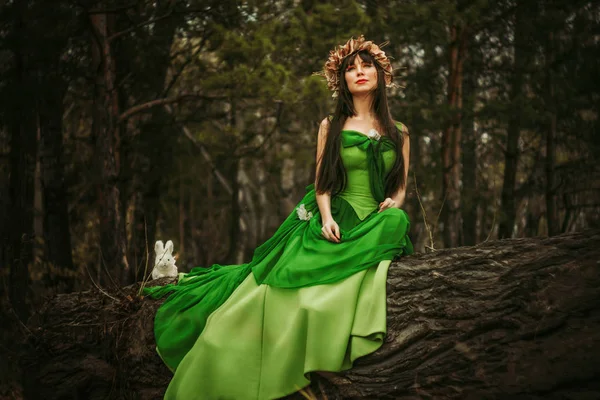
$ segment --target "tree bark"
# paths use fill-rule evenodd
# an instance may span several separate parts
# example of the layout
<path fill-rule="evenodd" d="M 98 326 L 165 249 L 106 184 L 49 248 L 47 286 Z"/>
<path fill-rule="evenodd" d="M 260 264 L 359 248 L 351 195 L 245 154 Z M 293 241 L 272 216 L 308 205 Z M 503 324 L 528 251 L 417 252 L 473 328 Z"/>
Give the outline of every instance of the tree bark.
<path fill-rule="evenodd" d="M 456 247 L 459 243 L 460 217 L 460 166 L 461 154 L 460 150 L 461 138 L 462 84 L 463 65 L 466 54 L 466 39 L 467 28 L 454 24 L 450 28 L 450 37 L 448 79 L 448 104 L 452 113 L 442 133 L 442 200 L 443 204 L 440 218 L 443 225 L 443 239 L 445 248 Z"/>
<path fill-rule="evenodd" d="M 595 231 L 545 239 L 539 238 L 488 242 L 476 247 L 438 252 L 430 256 L 404 258 L 394 265 L 388 277 L 388 334 L 383 347 L 375 353 L 360 360 L 355 368 L 333 380 L 333 390 L 325 390 L 329 398 L 366 398 L 393 399 L 422 397 L 467 399 L 498 398 L 554 399 L 565 398 L 597 398 L 600 394 L 600 272 L 597 261 L 600 257 L 600 231 Z"/>
<path fill-rule="evenodd" d="M 43 199 L 44 219 L 43 228 L 47 259 L 52 265 L 62 272 L 59 277 L 53 272 L 50 277 L 54 284 L 63 284 L 68 292 L 74 289 L 74 268 L 71 251 L 71 241 L 68 211 L 67 189 L 65 185 L 63 162 L 63 134 L 62 129 L 63 107 L 63 97 L 66 87 L 58 73 L 58 65 L 55 63 L 46 65 L 39 87 L 38 113 L 39 117 L 41 172 L 43 191 Z"/>
<path fill-rule="evenodd" d="M 472 399 L 488 398 L 555 399 L 587 399 L 600 397 L 600 267 L 600 231 L 596 230 L 548 238 L 514 239 L 487 242 L 474 247 L 464 247 L 405 257 L 393 263 L 388 274 L 387 301 L 387 337 L 379 351 L 355 361 L 354 368 L 346 372 L 324 376 L 313 374 L 312 390 L 321 398 L 338 399 L 404 399 L 427 398 Z M 96 290 L 55 296 L 29 321 L 29 332 L 21 359 L 25 398 L 47 400 L 69 398 L 103 399 L 161 399 L 172 375 L 154 351 L 153 322 L 155 311 L 162 302 L 137 297 L 137 283 L 114 293 L 102 293 Z M 167 278 L 150 284 L 165 284 Z M 289 398 L 303 398 L 298 393 Z"/>
<path fill-rule="evenodd" d="M 462 178 L 461 195 L 462 235 L 462 245 L 466 245 L 471 246 L 476 244 L 477 238 L 477 216 L 478 212 L 477 173 L 477 156 L 476 154 L 477 142 L 475 134 L 475 104 L 477 81 L 477 73 L 473 59 L 476 50 L 470 46 L 469 51 L 470 56 L 466 71 L 463 75 L 463 86 L 464 110 L 462 124 Z"/>
<path fill-rule="evenodd" d="M 527 59 L 529 50 L 528 41 L 528 25 L 530 24 L 528 10 L 523 4 L 516 8 L 514 35 L 514 72 L 512 78 L 510 95 L 511 111 L 508 123 L 506 142 L 505 164 L 501 197 L 500 216 L 498 231 L 498 238 L 507 238 L 512 237 L 515 223 L 517 204 L 515 192 L 519 158 L 519 143 L 524 100 L 523 89 L 525 81 L 525 70 L 528 63 Z"/>
<path fill-rule="evenodd" d="M 534 193 L 529 196 L 527 205 L 525 231 L 525 237 L 534 237 L 540 235 L 540 230 L 539 228 L 543 213 L 543 206 L 542 208 L 543 201 L 540 195 Z"/>
<path fill-rule="evenodd" d="M 27 7 L 23 1 L 16 4 L 14 36 L 14 80 L 12 81 L 13 105 L 9 118 L 9 128 L 11 135 L 10 148 L 9 219 L 8 242 L 9 290 L 9 297 L 12 307 L 19 318 L 24 321 L 29 314 L 28 306 L 26 300 L 29 288 L 29 265 L 33 260 L 34 184 L 37 148 L 37 141 L 36 122 L 34 113 L 35 107 L 35 99 L 33 91 L 32 74 L 26 39 L 27 34 L 25 24 Z"/>
<path fill-rule="evenodd" d="M 550 31 L 548 35 L 546 46 L 546 103 L 549 114 L 549 121 L 546 133 L 546 153 L 545 164 L 546 186 L 545 191 L 547 227 L 549 236 L 557 235 L 560 229 L 556 207 L 554 169 L 555 157 L 555 143 L 557 124 L 557 117 L 556 102 L 554 90 L 553 66 L 555 55 L 555 43 L 554 32 Z"/>
<path fill-rule="evenodd" d="M 95 139 L 98 175 L 101 179 L 96 189 L 97 193 L 100 222 L 100 246 L 102 265 L 98 266 L 99 270 L 104 270 L 109 273 L 108 280 L 102 279 L 102 283 L 107 283 L 111 281 L 120 282 L 126 279 L 129 266 L 127 260 L 125 251 L 126 247 L 125 243 L 126 239 L 125 228 L 121 209 L 122 205 L 117 182 L 119 174 L 119 137 L 118 128 L 119 104 L 115 80 L 115 61 L 112 51 L 109 37 L 114 28 L 114 15 L 97 13 L 90 15 L 93 33 L 93 64 L 96 69 L 94 92 L 92 132 Z"/>

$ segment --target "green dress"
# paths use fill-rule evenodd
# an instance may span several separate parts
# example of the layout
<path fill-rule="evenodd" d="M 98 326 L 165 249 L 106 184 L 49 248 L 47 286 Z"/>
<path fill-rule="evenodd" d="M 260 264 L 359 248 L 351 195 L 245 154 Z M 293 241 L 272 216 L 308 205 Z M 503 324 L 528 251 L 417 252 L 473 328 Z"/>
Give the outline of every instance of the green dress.
<path fill-rule="evenodd" d="M 307 194 L 270 239 L 256 249 L 250 263 L 240 265 L 197 267 L 186 274 L 180 273 L 177 284 L 146 288 L 145 294 L 155 299 L 171 293 L 156 313 L 155 334 L 158 353 L 174 374 L 164 399 L 275 399 L 295 392 L 308 384 L 310 371 L 342 371 L 350 368 L 355 359 L 375 351 L 382 343 L 386 330 L 386 285 L 387 269 L 393 257 L 413 253 L 413 247 L 407 235 L 410 224 L 405 211 L 394 208 L 378 213 L 377 208 L 384 195 L 384 179 L 395 161 L 396 153 L 393 142 L 385 137 L 377 141 L 357 131 L 342 130 L 341 156 L 347 173 L 347 184 L 343 192 L 331 199 L 332 214 L 341 231 L 341 243 L 328 242 L 321 234 L 321 220 L 312 185 L 308 187 Z"/>

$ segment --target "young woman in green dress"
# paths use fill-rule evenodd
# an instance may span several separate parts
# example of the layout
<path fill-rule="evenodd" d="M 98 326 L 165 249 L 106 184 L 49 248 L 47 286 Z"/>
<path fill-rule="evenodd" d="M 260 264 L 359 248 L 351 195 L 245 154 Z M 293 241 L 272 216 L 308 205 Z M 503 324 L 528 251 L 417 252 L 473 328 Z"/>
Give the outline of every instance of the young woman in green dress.
<path fill-rule="evenodd" d="M 323 371 L 337 372 L 351 368 L 355 359 L 375 351 L 382 344 L 386 329 L 386 284 L 387 270 L 393 257 L 413 253 L 412 245 L 407 235 L 410 223 L 401 207 L 405 200 L 409 153 L 408 131 L 403 124 L 394 122 L 388 109 L 386 87 L 392 85 L 392 67 L 384 52 L 362 36 L 332 50 L 322 73 L 338 100 L 335 113 L 321 122 L 317 142 L 317 164 L 316 183 L 307 188 L 307 193 L 270 239 L 256 249 L 248 264 L 196 268 L 180 276 L 176 284 L 145 289 L 145 294 L 153 298 L 171 294 L 157 312 L 155 323 L 157 351 L 174 374 L 164 399 L 275 399 L 297 391 L 309 383 L 310 372 Z"/>

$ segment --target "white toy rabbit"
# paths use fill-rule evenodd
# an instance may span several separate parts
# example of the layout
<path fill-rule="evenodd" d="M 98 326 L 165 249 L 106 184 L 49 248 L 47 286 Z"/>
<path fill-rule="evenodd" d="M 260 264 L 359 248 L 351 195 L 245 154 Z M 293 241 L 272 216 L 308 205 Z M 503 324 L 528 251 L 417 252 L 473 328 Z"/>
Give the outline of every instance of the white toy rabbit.
<path fill-rule="evenodd" d="M 170 240 L 167 241 L 166 246 L 164 246 L 162 241 L 158 240 L 155 244 L 155 253 L 156 255 L 154 268 L 152 272 L 152 278 L 156 279 L 164 277 L 177 277 L 178 273 L 177 268 L 175 264 L 175 259 L 172 254 L 173 250 L 173 242 Z"/>

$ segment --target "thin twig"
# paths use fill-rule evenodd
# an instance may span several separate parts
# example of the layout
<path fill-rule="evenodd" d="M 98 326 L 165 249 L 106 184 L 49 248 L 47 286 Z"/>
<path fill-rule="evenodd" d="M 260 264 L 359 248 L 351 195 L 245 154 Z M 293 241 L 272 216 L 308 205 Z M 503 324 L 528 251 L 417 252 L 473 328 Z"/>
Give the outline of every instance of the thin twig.
<path fill-rule="evenodd" d="M 186 126 L 182 124 L 180 124 L 183 132 L 186 137 L 199 149 L 203 157 L 210 167 L 213 173 L 223 187 L 230 196 L 233 192 L 233 191 L 229 183 L 216 167 L 204 145 L 198 142 Z M 173 110 L 169 105 L 165 105 L 164 107 L 170 115 L 173 115 Z"/>
<path fill-rule="evenodd" d="M 242 158 L 250 154 L 255 154 L 262 150 L 269 141 L 269 140 L 276 132 L 280 124 L 283 107 L 283 101 L 278 100 L 275 101 L 277 105 L 277 109 L 275 114 L 275 122 L 271 130 L 264 137 L 261 143 L 257 146 L 248 147 L 242 150 L 238 153 L 238 157 Z"/>
<path fill-rule="evenodd" d="M 85 266 L 88 273 L 88 275 L 94 286 L 103 294 L 117 302 L 119 301 L 118 299 L 112 296 L 105 291 L 97 284 L 96 283 L 90 273 L 89 269 L 86 264 Z"/>
<path fill-rule="evenodd" d="M 205 33 L 201 41 L 198 45 L 196 50 L 193 51 L 192 55 L 185 60 L 180 67 L 178 71 L 174 73 L 170 81 L 166 86 L 164 91 L 161 97 L 166 97 L 179 78 L 186 68 L 192 61 L 196 59 L 197 55 L 203 50 L 208 38 L 207 36 L 210 35 Z"/>
<path fill-rule="evenodd" d="M 484 241 L 485 242 L 487 242 L 490 238 L 494 229 L 496 221 L 496 219 L 499 207 L 497 204 L 494 211 L 494 214 L 492 224 L 489 232 L 488 235 Z M 493 199 L 496 199 L 498 194 L 498 189 L 497 189 Z M 494 175 L 494 187 L 496 187 L 496 178 Z"/>
<path fill-rule="evenodd" d="M 434 250 L 435 252 L 433 235 L 431 227 L 427 220 L 427 215 L 422 202 L 416 179 L 416 175 L 413 171 L 413 176 L 415 188 L 415 190 L 423 216 L 425 226 L 428 233 L 429 234 L 430 246 L 426 246 L 426 248 L 428 248 L 433 252 Z"/>
<path fill-rule="evenodd" d="M 101 258 L 101 264 L 110 280 L 114 286 L 121 294 L 125 296 L 125 294 L 122 290 L 120 286 L 114 280 L 104 260 L 102 251 L 100 248 Z"/>
<path fill-rule="evenodd" d="M 121 12 L 129 9 L 134 8 L 138 5 L 139 1 L 136 1 L 122 6 L 111 8 L 95 9 L 91 9 L 86 12 L 89 14 L 111 14 Z"/>
<path fill-rule="evenodd" d="M 137 283 L 137 279 L 142 262 L 143 264 L 143 259 L 138 263 L 137 264 L 135 274 L 135 279 Z M 144 214 L 144 218 L 145 236 L 145 241 L 147 247 L 147 228 L 145 215 Z M 148 250 L 146 246 L 146 255 Z M 146 266 L 147 268 L 147 264 L 146 262 Z M 144 275 L 145 277 L 145 273 L 144 271 Z M 147 256 L 146 259 L 147 261 Z M 143 276 L 142 279 L 143 281 Z"/>
<path fill-rule="evenodd" d="M 312 391 L 310 387 L 306 388 L 308 389 L 302 389 L 298 390 L 298 394 L 299 392 L 305 399 L 310 400 L 318 400 L 317 398 Z"/>
<path fill-rule="evenodd" d="M 146 284 L 149 280 L 150 275 L 146 276 L 147 274 L 149 259 L 149 250 L 147 232 L 147 224 L 145 216 L 144 215 L 145 236 L 146 259 L 144 273 L 142 280 L 142 283 L 138 292 L 138 296 L 140 296 Z M 137 272 L 136 275 L 137 277 Z"/>
<path fill-rule="evenodd" d="M 27 331 L 31 336 L 35 336 L 31 330 L 26 326 L 17 314 L 13 307 L 9 307 L 10 310 L 14 316 L 14 317 L 25 331 Z"/>
<path fill-rule="evenodd" d="M 113 34 L 106 39 L 110 42 L 122 36 L 132 32 L 138 29 L 147 25 L 153 24 L 157 22 L 167 18 L 171 16 L 173 12 L 173 6 L 164 15 L 147 20 L 134 26 Z"/>
<path fill-rule="evenodd" d="M 447 196 L 447 192 L 445 192 L 444 195 L 443 201 L 437 216 L 435 226 L 437 226 L 443 209 L 444 207 Z"/>

